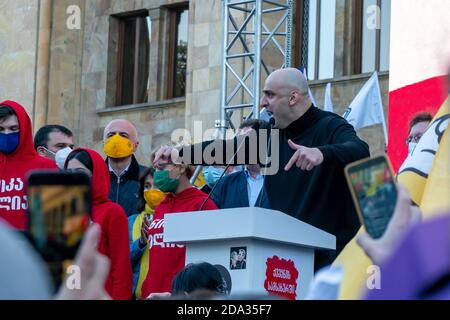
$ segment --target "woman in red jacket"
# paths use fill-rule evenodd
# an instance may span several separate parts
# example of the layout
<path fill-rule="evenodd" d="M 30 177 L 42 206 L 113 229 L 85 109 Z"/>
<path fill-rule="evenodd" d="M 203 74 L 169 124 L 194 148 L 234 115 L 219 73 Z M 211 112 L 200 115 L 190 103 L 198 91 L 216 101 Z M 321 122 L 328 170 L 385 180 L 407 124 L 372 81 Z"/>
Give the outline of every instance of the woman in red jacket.
<path fill-rule="evenodd" d="M 104 160 L 96 151 L 81 148 L 73 151 L 69 154 L 65 164 L 66 169 L 72 171 L 84 172 L 91 177 L 92 211 L 92 220 L 101 226 L 101 238 L 99 244 L 99 252 L 107 256 L 111 262 L 111 269 L 105 285 L 106 292 L 115 300 L 126 300 L 131 299 L 132 293 L 132 272 L 131 265 L 128 232 L 128 221 L 125 213 L 122 207 L 108 199 L 108 195 L 110 188 L 110 178 L 108 170 Z"/>
<path fill-rule="evenodd" d="M 186 250 L 184 245 L 163 242 L 164 222 L 164 215 L 173 213 L 199 211 L 202 206 L 202 210 L 213 210 L 218 208 L 210 199 L 205 202 L 207 195 L 196 188 L 191 186 L 189 180 L 193 174 L 193 170 L 188 166 L 161 162 L 154 164 L 157 169 L 154 175 L 154 184 L 157 189 L 169 193 L 161 203 L 156 208 L 153 216 L 153 220 L 150 226 L 148 235 L 149 247 L 149 268 L 147 276 L 142 286 L 142 296 L 147 297 L 153 293 L 171 292 L 172 281 L 177 273 L 181 271 L 185 265 L 185 258 Z"/>

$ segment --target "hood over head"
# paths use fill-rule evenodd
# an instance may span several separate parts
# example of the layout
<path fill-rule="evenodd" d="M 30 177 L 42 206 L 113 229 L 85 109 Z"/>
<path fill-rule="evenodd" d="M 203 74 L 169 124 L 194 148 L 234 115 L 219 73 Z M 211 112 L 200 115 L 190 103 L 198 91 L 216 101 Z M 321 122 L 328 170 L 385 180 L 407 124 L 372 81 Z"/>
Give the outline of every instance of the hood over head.
<path fill-rule="evenodd" d="M 71 154 L 83 151 L 87 152 L 92 162 L 93 168 L 92 173 L 91 184 L 91 188 L 92 200 L 93 204 L 98 204 L 109 201 L 108 196 L 110 189 L 110 175 L 107 167 L 104 160 L 100 154 L 94 150 L 86 148 L 78 148 L 73 150 Z M 68 165 L 67 159 L 65 165 Z"/>
<path fill-rule="evenodd" d="M 19 143 L 17 149 L 9 155 L 3 155 L 10 159 L 15 158 L 30 156 L 34 156 L 38 155 L 34 148 L 32 128 L 31 121 L 29 116 L 24 107 L 18 103 L 14 101 L 7 100 L 7 101 L 0 102 L 0 105 L 10 106 L 14 111 L 18 119 L 19 125 Z"/>

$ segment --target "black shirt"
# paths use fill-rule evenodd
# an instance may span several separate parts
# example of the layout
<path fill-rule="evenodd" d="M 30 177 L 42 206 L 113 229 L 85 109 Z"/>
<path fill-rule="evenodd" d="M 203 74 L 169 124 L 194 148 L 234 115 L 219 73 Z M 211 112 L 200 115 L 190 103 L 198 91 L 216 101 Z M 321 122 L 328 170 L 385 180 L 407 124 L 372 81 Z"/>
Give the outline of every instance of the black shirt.
<path fill-rule="evenodd" d="M 370 156 L 368 145 L 357 136 L 353 127 L 343 118 L 333 113 L 323 111 L 315 107 L 311 106 L 304 115 L 292 123 L 286 129 L 280 129 L 278 141 L 279 151 L 279 166 L 277 174 L 265 176 L 264 187 L 270 208 L 281 211 L 313 226 L 335 235 L 337 239 L 337 249 L 335 253 L 325 252 L 316 252 L 316 269 L 331 263 L 334 258 L 355 235 L 360 225 L 345 179 L 344 168 L 347 164 Z M 310 171 L 304 171 L 294 165 L 287 173 L 284 168 L 295 152 L 287 143 L 290 138 L 294 143 L 311 148 L 317 148 L 322 152 L 324 159 L 323 163 Z M 193 161 L 194 146 L 179 153 L 181 157 L 186 153 L 191 155 L 190 159 Z M 264 123 L 259 129 L 270 129 L 269 123 Z M 236 157 L 233 162 L 234 166 L 241 164 Z M 212 141 L 203 143 L 202 149 L 206 148 Z M 246 143 L 244 149 L 248 151 L 251 143 Z M 238 142 L 234 139 L 234 149 L 237 150 Z M 250 160 L 246 156 L 245 163 Z M 224 145 L 223 154 L 226 154 Z"/>

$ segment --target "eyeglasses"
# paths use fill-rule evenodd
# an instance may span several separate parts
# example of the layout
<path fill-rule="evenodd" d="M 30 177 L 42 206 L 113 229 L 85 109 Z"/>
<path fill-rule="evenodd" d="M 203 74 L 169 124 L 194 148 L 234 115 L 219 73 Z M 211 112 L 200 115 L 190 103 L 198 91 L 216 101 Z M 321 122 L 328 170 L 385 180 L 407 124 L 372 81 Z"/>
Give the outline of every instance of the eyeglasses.
<path fill-rule="evenodd" d="M 406 143 L 408 146 L 411 142 L 418 143 L 422 136 L 423 135 L 415 135 L 417 136 L 408 137 L 405 142 L 406 142 Z"/>

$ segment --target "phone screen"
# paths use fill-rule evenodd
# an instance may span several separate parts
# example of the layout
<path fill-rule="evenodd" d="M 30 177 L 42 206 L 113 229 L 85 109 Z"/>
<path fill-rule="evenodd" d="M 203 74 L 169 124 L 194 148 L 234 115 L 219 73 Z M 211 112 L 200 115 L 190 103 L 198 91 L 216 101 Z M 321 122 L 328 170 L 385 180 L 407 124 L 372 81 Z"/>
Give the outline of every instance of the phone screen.
<path fill-rule="evenodd" d="M 360 217 L 368 233 L 372 238 L 377 239 L 383 235 L 394 212 L 397 199 L 397 191 L 393 174 L 387 158 L 384 156 L 379 157 L 366 160 L 348 166 L 346 170 L 347 179 L 349 183 Z"/>
<path fill-rule="evenodd" d="M 29 230 L 32 243 L 47 263 L 56 290 L 64 280 L 75 256 L 89 223 L 91 201 L 90 196 L 90 184 L 89 179 L 85 174 L 79 173 L 34 173 L 29 177 L 27 190 L 29 202 Z"/>

